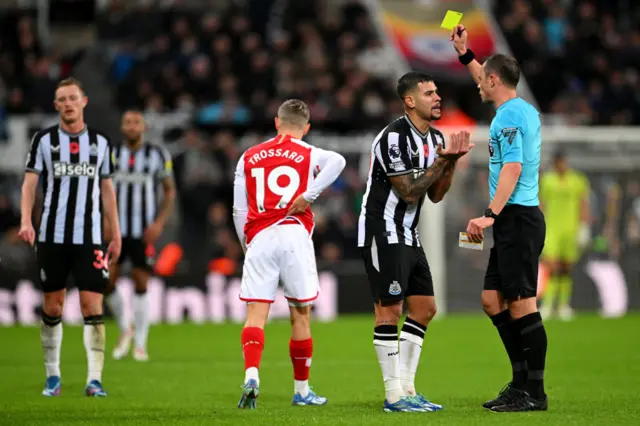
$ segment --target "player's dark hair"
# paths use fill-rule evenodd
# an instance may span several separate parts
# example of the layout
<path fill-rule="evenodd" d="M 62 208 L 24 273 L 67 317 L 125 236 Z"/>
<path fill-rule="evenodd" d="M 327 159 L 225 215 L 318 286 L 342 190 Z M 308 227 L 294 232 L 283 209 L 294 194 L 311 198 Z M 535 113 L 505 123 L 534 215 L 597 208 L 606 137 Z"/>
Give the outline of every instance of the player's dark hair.
<path fill-rule="evenodd" d="M 484 63 L 485 71 L 487 75 L 492 73 L 497 75 L 505 86 L 515 88 L 518 84 L 520 77 L 520 66 L 514 57 L 502 54 L 495 54 L 488 58 Z"/>
<path fill-rule="evenodd" d="M 553 162 L 556 163 L 563 160 L 566 160 L 567 156 L 565 152 L 564 151 L 559 149 L 560 150 L 555 151 L 553 155 Z"/>
<path fill-rule="evenodd" d="M 74 86 L 78 87 L 82 93 L 82 94 L 86 96 L 86 93 L 81 82 L 77 79 L 73 77 L 69 77 L 62 80 L 58 83 L 56 87 L 56 92 L 60 87 Z"/>
<path fill-rule="evenodd" d="M 418 83 L 430 82 L 434 81 L 433 77 L 425 73 L 421 72 L 408 72 L 401 77 L 398 81 L 397 86 L 397 93 L 400 99 L 405 99 L 404 98 L 409 91 L 417 87 Z"/>

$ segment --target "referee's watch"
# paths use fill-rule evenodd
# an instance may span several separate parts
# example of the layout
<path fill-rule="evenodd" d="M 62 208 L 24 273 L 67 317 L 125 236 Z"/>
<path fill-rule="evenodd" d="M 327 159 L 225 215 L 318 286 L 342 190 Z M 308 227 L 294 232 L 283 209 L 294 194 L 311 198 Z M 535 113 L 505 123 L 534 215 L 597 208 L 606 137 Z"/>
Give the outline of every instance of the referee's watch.
<path fill-rule="evenodd" d="M 494 219 L 495 221 L 498 217 L 498 215 L 493 212 L 491 208 L 487 208 L 484 213 L 484 217 L 489 217 Z"/>

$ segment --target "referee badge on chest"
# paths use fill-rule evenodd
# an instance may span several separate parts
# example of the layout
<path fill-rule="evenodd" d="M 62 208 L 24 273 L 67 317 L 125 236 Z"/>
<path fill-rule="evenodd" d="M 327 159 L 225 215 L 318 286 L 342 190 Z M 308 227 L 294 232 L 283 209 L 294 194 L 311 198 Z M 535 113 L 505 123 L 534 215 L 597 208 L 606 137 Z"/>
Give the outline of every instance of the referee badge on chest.
<path fill-rule="evenodd" d="M 389 288 L 389 294 L 395 296 L 401 294 L 402 289 L 398 281 L 394 280 L 391 284 Z"/>

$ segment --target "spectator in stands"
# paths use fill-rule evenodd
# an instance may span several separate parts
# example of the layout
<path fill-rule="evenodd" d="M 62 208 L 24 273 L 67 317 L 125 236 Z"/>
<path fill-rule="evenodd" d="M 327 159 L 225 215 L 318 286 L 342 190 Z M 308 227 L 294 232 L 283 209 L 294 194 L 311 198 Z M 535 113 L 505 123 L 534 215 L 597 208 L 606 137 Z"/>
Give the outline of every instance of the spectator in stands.
<path fill-rule="evenodd" d="M 522 65 L 523 71 L 543 111 L 558 114 L 557 122 L 578 125 L 605 125 L 610 124 L 625 125 L 640 124 L 640 98 L 637 94 L 640 88 L 637 71 L 640 66 L 640 9 L 635 1 L 628 3 L 605 1 L 583 1 L 579 2 L 528 0 L 496 0 L 494 9 L 513 53 Z M 544 28 L 540 32 L 540 22 Z"/>

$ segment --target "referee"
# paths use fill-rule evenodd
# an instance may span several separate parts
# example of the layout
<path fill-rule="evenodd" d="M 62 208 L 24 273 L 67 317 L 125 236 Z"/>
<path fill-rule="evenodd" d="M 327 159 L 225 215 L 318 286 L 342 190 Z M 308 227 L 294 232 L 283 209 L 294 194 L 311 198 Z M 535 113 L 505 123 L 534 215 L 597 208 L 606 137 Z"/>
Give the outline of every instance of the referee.
<path fill-rule="evenodd" d="M 86 396 L 108 396 L 101 384 L 104 360 L 105 330 L 103 319 L 103 294 L 108 282 L 108 265 L 117 260 L 121 249 L 121 241 L 114 188 L 111 179 L 114 165 L 109 138 L 86 126 L 82 114 L 88 100 L 79 81 L 71 78 L 59 82 L 55 94 L 54 105 L 59 114 L 60 123 L 36 133 L 32 141 L 26 164 L 26 170 L 22 191 L 20 236 L 32 246 L 37 239 L 37 260 L 44 297 L 40 332 L 47 378 L 42 395 L 47 396 L 59 396 L 61 388 L 60 354 L 63 331 L 61 321 L 68 277 L 72 275 L 80 294 L 81 311 L 84 318 L 84 344 L 88 360 L 88 374 L 85 392 Z M 31 220 L 36 190 L 40 178 L 44 184 L 44 207 L 37 236 Z M 103 244 L 102 218 L 103 210 L 114 236 L 105 253 Z"/>
<path fill-rule="evenodd" d="M 547 335 L 536 302 L 537 283 L 539 259 L 544 245 L 546 228 L 544 216 L 539 208 L 538 192 L 541 141 L 539 113 L 534 107 L 517 96 L 516 89 L 520 76 L 520 67 L 514 58 L 499 54 L 489 57 L 482 66 L 474 57 L 473 52 L 466 47 L 468 34 L 463 25 L 458 25 L 452 33 L 451 38 L 461 63 L 467 66 L 478 86 L 482 101 L 495 104 L 496 114 L 490 126 L 489 159 L 489 183 L 491 200 L 483 216 L 470 221 L 467 230 L 471 241 L 482 242 L 484 229 L 493 226 L 494 245 L 491 249 L 482 296 L 484 310 L 496 326 L 512 364 L 512 380 L 497 398 L 484 404 L 485 408 L 499 412 L 545 411 L 548 405 L 543 383 L 547 346 Z"/>

